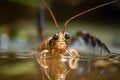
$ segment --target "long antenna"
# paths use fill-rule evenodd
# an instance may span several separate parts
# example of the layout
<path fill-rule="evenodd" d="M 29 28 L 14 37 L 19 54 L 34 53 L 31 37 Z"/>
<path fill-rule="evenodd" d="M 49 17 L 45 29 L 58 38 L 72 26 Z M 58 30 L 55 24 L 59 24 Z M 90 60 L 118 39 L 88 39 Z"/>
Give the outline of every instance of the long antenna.
<path fill-rule="evenodd" d="M 64 25 L 63 32 L 64 33 L 66 27 L 69 22 L 77 17 L 82 15 L 86 13 L 94 10 L 101 7 L 111 4 L 117 2 L 117 0 L 113 0 L 115 1 L 108 2 L 98 6 L 87 10 L 76 15 L 70 18 L 66 21 Z"/>
<path fill-rule="evenodd" d="M 58 24 L 56 20 L 52 11 L 47 3 L 43 0 L 41 0 L 42 2 L 48 10 L 52 18 L 53 19 L 56 26 L 56 28 L 58 32 L 59 35 L 60 30 L 59 32 Z"/>

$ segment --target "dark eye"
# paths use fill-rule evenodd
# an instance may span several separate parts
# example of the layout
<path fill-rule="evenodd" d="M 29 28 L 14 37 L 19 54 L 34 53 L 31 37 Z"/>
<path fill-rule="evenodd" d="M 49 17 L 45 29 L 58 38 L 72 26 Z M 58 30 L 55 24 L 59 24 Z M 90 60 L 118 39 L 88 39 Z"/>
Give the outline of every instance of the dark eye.
<path fill-rule="evenodd" d="M 64 33 L 66 39 L 69 39 L 70 38 L 70 34 L 67 32 Z"/>
<path fill-rule="evenodd" d="M 55 34 L 53 37 L 54 40 L 57 40 L 58 38 L 58 34 Z"/>

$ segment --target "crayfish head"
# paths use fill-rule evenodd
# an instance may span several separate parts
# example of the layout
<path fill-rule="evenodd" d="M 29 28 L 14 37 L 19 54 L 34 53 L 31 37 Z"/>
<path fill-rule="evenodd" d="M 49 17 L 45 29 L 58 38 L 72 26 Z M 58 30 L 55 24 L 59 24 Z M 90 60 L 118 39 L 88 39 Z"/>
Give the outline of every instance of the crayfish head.
<path fill-rule="evenodd" d="M 60 41 L 62 42 L 58 42 L 57 41 L 56 46 L 57 51 L 61 53 L 61 52 L 65 52 L 67 48 L 67 44 L 68 43 L 64 42 Z"/>
<path fill-rule="evenodd" d="M 58 35 L 58 33 L 54 35 L 53 36 L 50 42 L 48 43 L 52 44 L 52 47 L 56 50 L 61 53 L 66 51 L 67 47 L 67 41 L 70 37 L 69 33 L 65 32 L 66 33 L 59 33 Z"/>

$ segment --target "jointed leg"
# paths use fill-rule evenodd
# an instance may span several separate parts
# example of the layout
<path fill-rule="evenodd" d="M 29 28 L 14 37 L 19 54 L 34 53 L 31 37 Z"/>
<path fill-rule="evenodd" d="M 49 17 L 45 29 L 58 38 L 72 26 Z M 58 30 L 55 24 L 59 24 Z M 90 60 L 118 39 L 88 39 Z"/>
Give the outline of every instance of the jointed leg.
<path fill-rule="evenodd" d="M 74 56 L 79 57 L 80 57 L 79 53 L 76 51 L 78 50 L 72 49 L 68 50 L 65 51 L 72 57 L 76 57 Z"/>
<path fill-rule="evenodd" d="M 71 56 L 69 57 L 74 57 L 70 51 L 68 50 L 65 51 Z"/>
<path fill-rule="evenodd" d="M 47 53 L 50 52 L 48 50 L 44 50 L 38 54 L 37 58 L 36 58 L 39 64 L 44 68 L 48 68 L 48 67 L 46 63 L 45 57 L 47 57 Z"/>
<path fill-rule="evenodd" d="M 72 55 L 74 56 L 75 54 L 75 56 L 80 57 L 80 55 L 77 50 L 73 49 L 71 49 L 69 50 Z"/>
<path fill-rule="evenodd" d="M 43 51 L 39 53 L 39 57 L 41 58 L 46 57 L 48 52 L 50 51 L 47 50 L 43 50 Z"/>

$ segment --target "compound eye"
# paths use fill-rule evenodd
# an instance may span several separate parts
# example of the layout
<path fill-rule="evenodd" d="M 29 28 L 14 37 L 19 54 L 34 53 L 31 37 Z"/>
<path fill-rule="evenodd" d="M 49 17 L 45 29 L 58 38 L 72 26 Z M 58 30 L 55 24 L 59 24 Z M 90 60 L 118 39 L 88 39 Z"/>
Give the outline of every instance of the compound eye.
<path fill-rule="evenodd" d="M 70 38 L 70 34 L 67 32 L 65 32 L 64 35 L 66 39 L 69 39 Z"/>
<path fill-rule="evenodd" d="M 58 34 L 55 34 L 53 37 L 54 40 L 58 40 Z"/>

